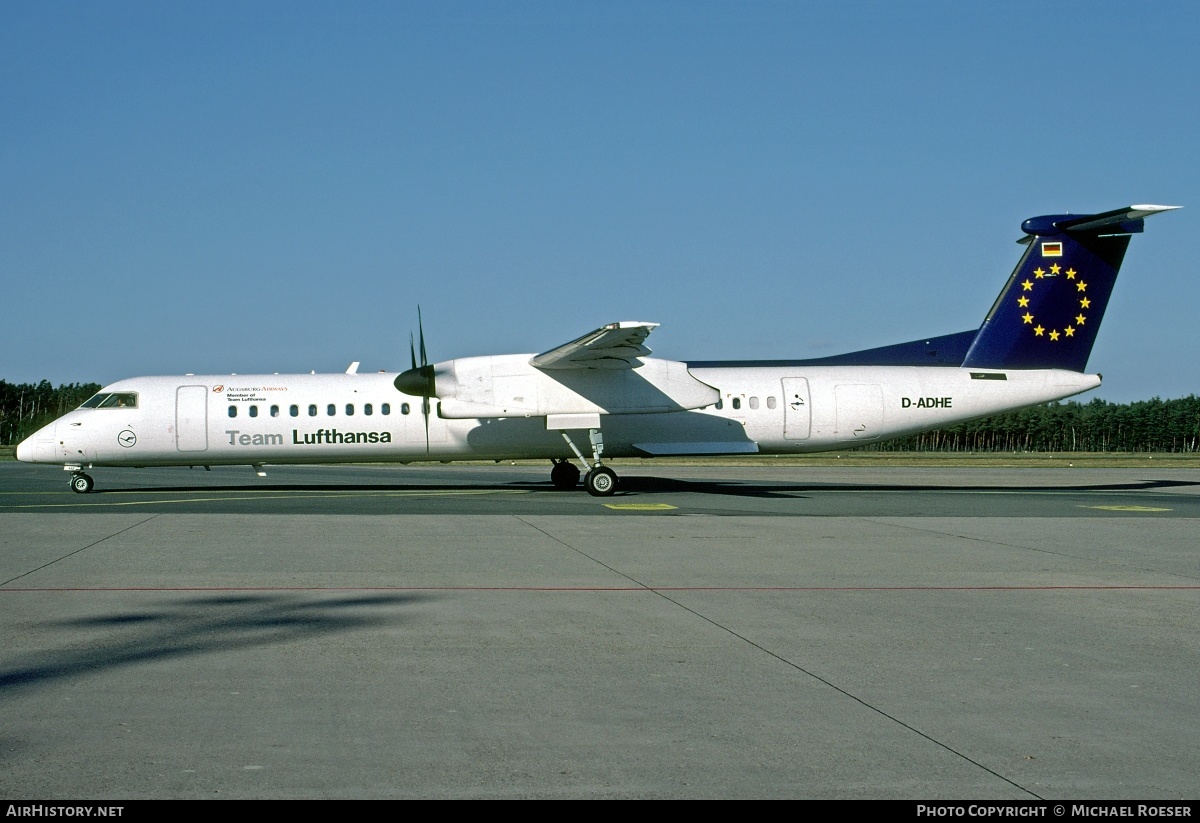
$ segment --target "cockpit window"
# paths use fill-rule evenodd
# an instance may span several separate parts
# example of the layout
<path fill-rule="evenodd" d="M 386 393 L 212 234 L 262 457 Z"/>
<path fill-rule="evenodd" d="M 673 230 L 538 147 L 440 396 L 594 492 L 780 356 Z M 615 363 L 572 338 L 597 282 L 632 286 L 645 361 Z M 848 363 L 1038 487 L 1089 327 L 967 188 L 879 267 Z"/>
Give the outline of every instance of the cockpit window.
<path fill-rule="evenodd" d="M 80 408 L 138 408 L 138 394 L 131 392 L 121 392 L 119 393 L 102 393 L 95 395 L 83 403 Z"/>

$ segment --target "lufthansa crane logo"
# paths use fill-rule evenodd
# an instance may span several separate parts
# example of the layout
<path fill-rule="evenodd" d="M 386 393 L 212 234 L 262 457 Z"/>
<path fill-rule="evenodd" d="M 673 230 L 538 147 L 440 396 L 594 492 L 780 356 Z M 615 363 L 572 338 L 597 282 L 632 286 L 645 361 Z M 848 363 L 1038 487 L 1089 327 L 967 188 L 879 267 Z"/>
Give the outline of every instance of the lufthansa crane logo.
<path fill-rule="evenodd" d="M 1033 271 L 1033 279 L 1026 278 L 1021 284 L 1021 291 L 1017 300 L 1018 306 L 1026 311 L 1020 316 L 1024 324 L 1030 326 L 1035 337 L 1041 337 L 1053 343 L 1062 339 L 1074 337 L 1077 331 L 1085 325 L 1087 320 L 1086 313 L 1092 303 L 1086 294 L 1088 285 L 1074 268 L 1068 268 L 1064 273 L 1059 265 L 1055 264 L 1046 269 L 1040 266 Z M 1061 274 L 1070 285 L 1069 292 L 1078 303 L 1079 313 L 1061 328 L 1048 327 L 1039 322 L 1037 317 L 1029 310 L 1031 297 L 1036 288 L 1048 288 Z M 1050 280 L 1050 283 L 1042 284 L 1042 280 Z"/>
<path fill-rule="evenodd" d="M 125 448 L 131 448 L 136 444 L 137 438 L 135 433 L 130 430 L 123 430 L 117 437 L 119 445 Z"/>

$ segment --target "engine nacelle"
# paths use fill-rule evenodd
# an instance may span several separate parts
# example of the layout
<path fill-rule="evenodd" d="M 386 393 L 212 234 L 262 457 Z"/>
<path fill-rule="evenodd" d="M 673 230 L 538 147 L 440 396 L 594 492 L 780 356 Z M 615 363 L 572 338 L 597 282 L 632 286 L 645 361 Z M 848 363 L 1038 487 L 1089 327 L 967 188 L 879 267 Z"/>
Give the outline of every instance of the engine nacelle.
<path fill-rule="evenodd" d="M 439 415 L 451 419 L 543 416 L 555 414 L 628 414 L 672 412 L 703 407 L 717 403 L 720 394 L 715 388 L 695 378 L 683 362 L 648 358 L 637 369 L 557 369 L 544 371 L 529 365 L 530 355 L 502 355 L 459 359 L 437 364 Z"/>

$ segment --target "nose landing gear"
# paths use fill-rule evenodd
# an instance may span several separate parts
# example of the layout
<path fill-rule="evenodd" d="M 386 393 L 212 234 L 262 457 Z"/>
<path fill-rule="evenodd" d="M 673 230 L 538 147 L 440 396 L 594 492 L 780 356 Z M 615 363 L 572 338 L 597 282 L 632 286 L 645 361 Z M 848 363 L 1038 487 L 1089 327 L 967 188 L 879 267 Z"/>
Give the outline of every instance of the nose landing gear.
<path fill-rule="evenodd" d="M 587 473 L 584 479 L 584 483 L 587 490 L 592 496 L 610 496 L 616 491 L 617 483 L 616 473 L 608 467 L 598 465 Z"/>
<path fill-rule="evenodd" d="M 94 481 L 88 474 L 81 472 L 74 472 L 69 481 L 70 488 L 75 492 L 81 494 L 85 494 L 91 492 L 94 487 Z"/>

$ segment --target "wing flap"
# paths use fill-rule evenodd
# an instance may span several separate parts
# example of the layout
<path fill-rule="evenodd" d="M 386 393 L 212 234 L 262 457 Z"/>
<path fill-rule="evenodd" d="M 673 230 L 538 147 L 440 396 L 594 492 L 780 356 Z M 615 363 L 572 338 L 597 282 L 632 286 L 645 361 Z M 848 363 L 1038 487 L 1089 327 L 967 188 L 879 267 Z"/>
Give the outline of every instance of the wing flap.
<path fill-rule="evenodd" d="M 635 321 L 625 321 L 606 325 L 570 342 L 533 357 L 529 363 L 536 368 L 544 370 L 567 369 L 596 369 L 615 370 L 639 368 L 642 364 L 637 358 L 648 356 L 652 351 L 643 345 L 649 334 L 658 324 Z"/>

